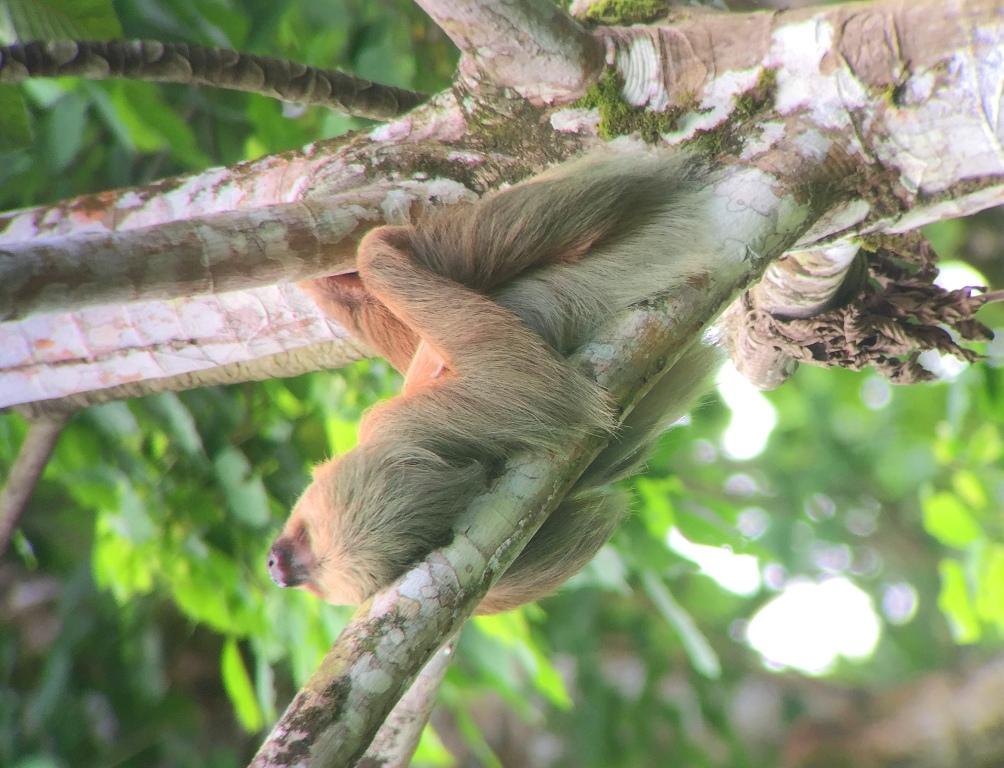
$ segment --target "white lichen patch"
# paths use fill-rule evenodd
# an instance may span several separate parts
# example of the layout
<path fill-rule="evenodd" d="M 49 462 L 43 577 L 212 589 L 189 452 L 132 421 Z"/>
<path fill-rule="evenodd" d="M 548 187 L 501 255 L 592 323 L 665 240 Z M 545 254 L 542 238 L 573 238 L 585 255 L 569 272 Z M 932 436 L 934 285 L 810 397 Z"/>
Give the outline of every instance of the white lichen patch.
<path fill-rule="evenodd" d="M 361 671 L 355 677 L 356 682 L 366 691 L 373 694 L 381 694 L 387 691 L 395 682 L 394 678 L 385 670 L 378 666 L 379 662 L 375 659 L 373 659 L 369 669 Z"/>
<path fill-rule="evenodd" d="M 678 130 L 665 135 L 666 140 L 673 144 L 692 138 L 697 132 L 711 130 L 728 121 L 740 97 L 755 88 L 762 73 L 761 67 L 739 70 L 734 70 L 723 73 L 709 82 L 703 92 L 703 98 L 696 109 L 680 118 Z"/>
<path fill-rule="evenodd" d="M 400 188 L 414 199 L 416 198 L 448 205 L 454 204 L 464 201 L 473 201 L 477 199 L 477 195 L 458 181 L 441 177 L 437 177 L 426 181 L 405 181 L 401 183 Z"/>
<path fill-rule="evenodd" d="M 772 149 L 783 137 L 785 133 L 785 124 L 778 122 L 767 122 L 756 127 L 757 134 L 746 140 L 739 157 L 744 160 L 750 160 Z"/>
<path fill-rule="evenodd" d="M 436 589 L 436 582 L 427 565 L 409 569 L 398 582 L 396 589 L 388 590 L 374 598 L 373 606 L 375 610 L 384 600 L 389 607 L 395 605 L 395 593 L 406 599 L 416 601 L 416 610 L 430 591 Z"/>
<path fill-rule="evenodd" d="M 379 204 L 384 220 L 388 224 L 410 224 L 410 212 L 413 196 L 401 188 L 390 189 Z"/>
<path fill-rule="evenodd" d="M 710 212 L 712 227 L 712 250 L 717 261 L 710 267 L 730 274 L 741 275 L 748 259 L 776 253 L 789 245 L 807 217 L 807 208 L 797 203 L 789 196 L 780 197 L 775 193 L 775 178 L 757 168 L 746 168 L 725 178 L 716 185 L 710 206 Z"/>
<path fill-rule="evenodd" d="M 822 63 L 827 54 L 833 54 L 834 31 L 831 22 L 821 14 L 808 20 L 796 23 L 779 25 L 773 32 L 770 51 L 767 64 L 776 72 L 775 108 L 783 115 L 808 112 L 814 122 L 823 127 L 841 131 L 852 129 L 848 111 L 863 108 L 868 102 L 867 90 L 843 65 L 824 73 Z"/>
<path fill-rule="evenodd" d="M 833 139 L 814 129 L 806 128 L 792 138 L 792 144 L 797 147 L 804 157 L 820 162 L 824 160 L 831 149 L 833 144 Z"/>
<path fill-rule="evenodd" d="M 963 180 L 1004 174 L 1004 123 L 1001 118 L 1004 95 L 1004 54 L 988 59 L 976 58 L 970 50 L 954 54 L 944 65 L 923 71 L 908 79 L 901 90 L 909 94 L 908 105 L 889 106 L 880 116 L 875 132 L 874 154 L 884 166 L 896 168 L 900 172 L 902 186 L 914 193 L 935 194 Z M 924 98 L 915 100 L 920 93 Z"/>
<path fill-rule="evenodd" d="M 557 110 L 550 117 L 551 127 L 558 132 L 585 135 L 597 135 L 600 121 L 599 111 L 595 109 L 575 108 Z"/>
<path fill-rule="evenodd" d="M 375 128 L 368 134 L 368 138 L 375 142 L 398 141 L 408 137 L 411 133 L 413 125 L 410 117 L 381 125 Z"/>

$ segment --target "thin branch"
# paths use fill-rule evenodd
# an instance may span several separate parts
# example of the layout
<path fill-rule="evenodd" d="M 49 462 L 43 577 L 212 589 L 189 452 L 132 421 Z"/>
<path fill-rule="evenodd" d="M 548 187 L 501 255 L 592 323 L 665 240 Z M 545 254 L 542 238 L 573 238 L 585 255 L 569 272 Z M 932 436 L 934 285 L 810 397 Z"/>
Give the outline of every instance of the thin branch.
<path fill-rule="evenodd" d="M 382 120 L 396 117 L 409 111 L 424 101 L 427 95 L 362 79 L 337 70 L 317 68 L 286 60 L 191 44 L 143 40 L 26 42 L 0 47 L 0 83 L 15 83 L 31 77 L 77 76 L 92 79 L 120 78 L 189 84 L 256 93 L 290 102 L 325 106 L 353 115 Z"/>
<path fill-rule="evenodd" d="M 204 387 L 292 377 L 321 370 L 341 368 L 372 354 L 367 348 L 349 337 L 345 336 L 332 341 L 317 342 L 274 354 L 223 364 L 213 364 L 206 360 L 205 366 L 185 373 L 91 389 L 62 397 L 35 400 L 18 406 L 18 411 L 30 418 L 37 418 L 80 410 L 94 405 L 168 391 L 184 391 Z M 16 393 L 0 388 L 0 406 L 10 405 L 9 398 L 19 397 Z M 128 368 L 120 378 L 125 381 L 128 377 Z M 24 378 L 30 378 L 31 374 L 26 372 Z"/>
<path fill-rule="evenodd" d="M 34 313 L 53 311 L 65 312 L 102 304 L 120 304 L 240 290 L 305 279 L 352 269 L 355 262 L 355 244 L 368 228 L 380 223 L 400 223 L 432 203 L 453 202 L 471 194 L 463 185 L 442 181 L 380 181 L 327 197 L 183 218 L 140 227 L 54 236 L 36 236 L 0 243 L 0 321 L 18 319 Z"/>
<path fill-rule="evenodd" d="M 557 100 L 566 101 L 576 98 L 598 77 L 604 63 L 604 51 L 600 41 L 590 34 L 551 0 L 513 0 L 503 3 L 492 0 L 415 0 L 462 51 L 461 74 L 472 85 L 482 80 L 509 88 L 536 104 L 549 104 Z"/>
<path fill-rule="evenodd" d="M 26 435 L 0 493 L 0 556 L 4 553 L 42 473 L 46 466 L 58 439 L 71 414 L 54 414 L 31 421 Z"/>
<path fill-rule="evenodd" d="M 437 693 L 451 661 L 456 638 L 453 638 L 440 649 L 425 666 L 404 695 L 398 702 L 380 728 L 359 764 L 359 768 L 406 768 L 410 763 L 435 704 Z"/>

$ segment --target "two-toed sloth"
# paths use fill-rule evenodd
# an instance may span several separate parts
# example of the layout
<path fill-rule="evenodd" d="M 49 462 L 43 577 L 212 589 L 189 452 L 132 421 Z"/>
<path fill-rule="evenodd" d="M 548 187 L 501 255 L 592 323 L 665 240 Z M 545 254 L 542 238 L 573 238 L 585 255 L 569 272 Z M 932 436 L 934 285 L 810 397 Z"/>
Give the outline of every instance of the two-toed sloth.
<path fill-rule="evenodd" d="M 570 435 L 584 429 L 610 433 L 613 438 L 480 604 L 481 612 L 503 611 L 547 594 L 580 569 L 611 535 L 626 509 L 622 495 L 602 487 L 635 469 L 658 433 L 684 413 L 704 388 L 717 355 L 697 342 L 658 381 L 618 428 L 603 392 L 565 359 L 605 321 L 627 307 L 707 271 L 704 177 L 691 160 L 653 152 L 595 156 L 567 164 L 471 205 L 436 212 L 415 226 L 384 226 L 371 231 L 358 247 L 357 273 L 323 278 L 306 285 L 321 308 L 406 373 L 402 394 L 372 409 L 362 421 L 357 448 L 320 465 L 269 553 L 269 573 L 279 586 L 302 586 L 333 604 L 358 603 L 388 584 L 433 549 L 450 541 L 456 517 L 491 484 L 507 457 L 527 449 L 560 452 Z"/>

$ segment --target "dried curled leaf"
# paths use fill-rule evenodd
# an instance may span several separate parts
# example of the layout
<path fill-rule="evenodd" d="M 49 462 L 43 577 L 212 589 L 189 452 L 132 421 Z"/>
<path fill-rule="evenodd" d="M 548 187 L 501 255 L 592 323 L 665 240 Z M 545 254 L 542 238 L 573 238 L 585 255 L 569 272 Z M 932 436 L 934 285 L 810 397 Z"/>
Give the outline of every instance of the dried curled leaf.
<path fill-rule="evenodd" d="M 929 243 L 916 232 L 907 235 L 882 238 L 869 255 L 867 276 L 843 305 L 810 318 L 783 318 L 772 314 L 747 302 L 744 329 L 754 344 L 772 347 L 801 362 L 830 367 L 837 366 L 859 370 L 869 365 L 896 383 L 908 384 L 932 379 L 934 375 L 918 363 L 920 352 L 935 350 L 973 362 L 980 357 L 977 353 L 958 344 L 946 328 L 966 340 L 987 340 L 992 338 L 991 330 L 972 317 L 992 296 L 971 293 L 984 288 L 969 287 L 949 291 L 933 283 L 937 274 L 936 257 Z"/>

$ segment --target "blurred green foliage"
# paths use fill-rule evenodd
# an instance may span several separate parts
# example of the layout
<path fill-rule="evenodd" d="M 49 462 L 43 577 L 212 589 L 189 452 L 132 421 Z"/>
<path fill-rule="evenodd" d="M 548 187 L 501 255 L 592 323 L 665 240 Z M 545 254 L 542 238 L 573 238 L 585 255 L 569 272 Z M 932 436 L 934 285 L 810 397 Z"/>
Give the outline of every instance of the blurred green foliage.
<path fill-rule="evenodd" d="M 511 614 L 477 619 L 465 630 L 443 688 L 437 734 L 428 728 L 416 764 L 452 765 L 442 740 L 482 765 L 544 764 L 598 767 L 663 765 L 670 751 L 677 766 L 775 766 L 776 754 L 752 748 L 735 715 L 733 695 L 762 665 L 743 639 L 744 622 L 793 578 L 849 577 L 882 608 L 896 585 L 910 585 L 917 604 L 906 616 L 886 611 L 881 641 L 868 661 L 838 663 L 832 674 L 848 683 L 889 683 L 909 679 L 958 659 L 961 643 L 999 650 L 1004 629 L 1004 372 L 999 345 L 992 363 L 969 367 L 950 383 L 896 390 L 871 374 L 805 369 L 769 399 L 778 419 L 763 453 L 745 462 L 724 456 L 721 437 L 733 414 L 713 396 L 663 439 L 645 474 L 631 482 L 635 512 L 596 561 L 555 597 Z M 398 376 L 376 360 L 327 374 L 151 397 L 93 408 L 75 418 L 63 434 L 0 572 L 0 764 L 22 766 L 236 766 L 244 763 L 297 687 L 313 671 L 348 616 L 346 612 L 271 585 L 263 565 L 268 544 L 317 460 L 351 448 L 361 411 L 397 390 Z M 56 80 L 0 91 L 0 105 L 24 98 L 23 148 L 0 147 L 0 205 L 8 209 L 244 160 L 341 134 L 364 123 L 314 107 L 303 111 L 244 94 L 135 83 Z M 221 45 L 349 70 L 385 82 L 434 92 L 450 83 L 456 55 L 442 35 L 406 0 L 231 0 L 127 0 L 51 1 L 0 3 L 0 33 L 72 30 L 95 38 L 121 27 L 123 35 Z M 763 582 L 745 595 L 727 590 L 666 542 L 671 529 L 693 541 L 756 557 Z M 11 466 L 26 429 L 18 415 L 0 415 L 0 471 Z M 952 222 L 931 231 L 944 256 L 956 257 L 966 241 L 965 223 Z M 987 309 L 986 320 L 1002 332 L 1004 313 Z"/>

